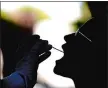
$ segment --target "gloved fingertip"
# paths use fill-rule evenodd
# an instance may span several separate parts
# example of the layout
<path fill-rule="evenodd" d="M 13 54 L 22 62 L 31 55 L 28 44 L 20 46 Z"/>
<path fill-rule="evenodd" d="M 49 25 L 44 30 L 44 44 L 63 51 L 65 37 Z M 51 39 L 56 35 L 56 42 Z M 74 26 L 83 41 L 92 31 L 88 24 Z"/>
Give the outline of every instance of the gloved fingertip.
<path fill-rule="evenodd" d="M 52 48 L 52 45 L 49 44 L 49 50 L 53 49 Z"/>
<path fill-rule="evenodd" d="M 40 39 L 40 36 L 36 34 L 37 35 L 33 35 L 31 36 L 37 38 L 35 39 Z"/>

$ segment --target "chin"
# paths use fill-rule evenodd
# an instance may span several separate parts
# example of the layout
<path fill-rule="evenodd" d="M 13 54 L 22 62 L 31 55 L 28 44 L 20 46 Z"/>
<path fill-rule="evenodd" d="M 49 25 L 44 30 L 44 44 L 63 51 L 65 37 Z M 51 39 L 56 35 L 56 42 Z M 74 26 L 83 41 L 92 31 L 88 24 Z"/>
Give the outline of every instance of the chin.
<path fill-rule="evenodd" d="M 65 72 L 65 67 L 63 70 L 63 67 L 62 69 L 60 65 L 56 65 L 54 68 L 54 73 L 58 75 L 60 75 L 64 77 L 68 77 L 68 75 L 66 74 L 68 74 L 66 70 Z"/>
<path fill-rule="evenodd" d="M 57 66 L 55 66 L 53 72 L 54 70 L 54 73 L 58 75 L 59 74 L 57 70 Z"/>

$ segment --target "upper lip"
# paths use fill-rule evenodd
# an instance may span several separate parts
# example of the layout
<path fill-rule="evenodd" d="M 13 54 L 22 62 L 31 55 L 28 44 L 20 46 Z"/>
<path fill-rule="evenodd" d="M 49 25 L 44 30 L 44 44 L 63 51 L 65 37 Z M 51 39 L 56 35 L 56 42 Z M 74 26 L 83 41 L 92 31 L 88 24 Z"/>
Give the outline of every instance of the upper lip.
<path fill-rule="evenodd" d="M 57 63 L 58 63 L 58 60 L 54 61 Z"/>

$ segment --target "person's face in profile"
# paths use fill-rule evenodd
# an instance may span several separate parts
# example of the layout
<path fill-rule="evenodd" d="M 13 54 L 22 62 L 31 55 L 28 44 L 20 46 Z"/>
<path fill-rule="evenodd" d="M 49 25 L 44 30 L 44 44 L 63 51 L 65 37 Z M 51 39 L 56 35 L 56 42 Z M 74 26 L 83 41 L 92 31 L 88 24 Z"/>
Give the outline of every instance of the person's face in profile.
<path fill-rule="evenodd" d="M 72 78 L 72 76 L 77 75 L 76 73 L 79 69 L 80 67 L 79 66 L 79 62 L 78 64 L 77 58 L 75 58 L 77 54 L 77 47 L 75 38 L 76 38 L 74 34 L 70 35 L 68 35 L 64 37 L 64 38 L 66 42 L 66 44 L 63 44 L 62 47 L 64 51 L 64 57 L 61 59 L 57 61 L 56 62 L 56 67 L 54 68 L 54 72 L 57 74 L 67 77 Z M 74 43 L 71 43 L 71 39 L 72 41 Z"/>
<path fill-rule="evenodd" d="M 57 61 L 56 62 L 56 67 L 54 68 L 54 72 L 59 75 L 60 75 L 71 78 L 78 77 L 80 76 L 85 69 L 85 67 L 87 63 L 84 63 L 89 61 L 89 60 L 87 61 L 86 52 L 88 55 L 88 48 L 86 47 L 89 47 L 89 41 L 81 35 L 78 33 L 76 37 L 75 34 L 71 34 L 64 37 L 64 38 L 66 42 L 62 47 L 64 51 L 64 57 L 61 59 Z"/>

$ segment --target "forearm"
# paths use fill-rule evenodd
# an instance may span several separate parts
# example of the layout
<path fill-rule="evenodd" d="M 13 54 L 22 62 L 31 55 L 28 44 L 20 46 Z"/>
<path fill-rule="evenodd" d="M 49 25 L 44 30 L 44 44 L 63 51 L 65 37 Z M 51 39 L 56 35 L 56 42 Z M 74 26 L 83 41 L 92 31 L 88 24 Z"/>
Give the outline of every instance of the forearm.
<path fill-rule="evenodd" d="M 37 80 L 37 72 L 38 66 L 39 64 L 37 62 L 38 56 L 33 54 L 28 53 L 30 54 L 28 56 L 23 58 L 18 64 L 16 67 L 16 72 L 20 74 L 20 75 L 24 80 L 26 87 L 24 88 L 33 88 L 33 87 L 35 84 Z"/>
<path fill-rule="evenodd" d="M 21 64 L 18 64 L 21 66 L 17 66 L 21 68 L 16 69 L 16 71 L 10 75 L 2 79 L 2 83 L 0 84 L 4 87 L 2 88 L 33 88 L 34 84 L 35 85 L 37 78 L 37 71 L 36 73 L 38 66 L 38 64 L 36 64 L 36 60 L 36 56 L 32 56 L 32 58 L 30 57 L 26 58 L 30 60 L 28 62 L 26 62 L 25 59 L 23 59 L 21 60 Z M 35 60 L 33 60 L 34 58 Z M 27 63 L 24 63 L 25 62 Z"/>

